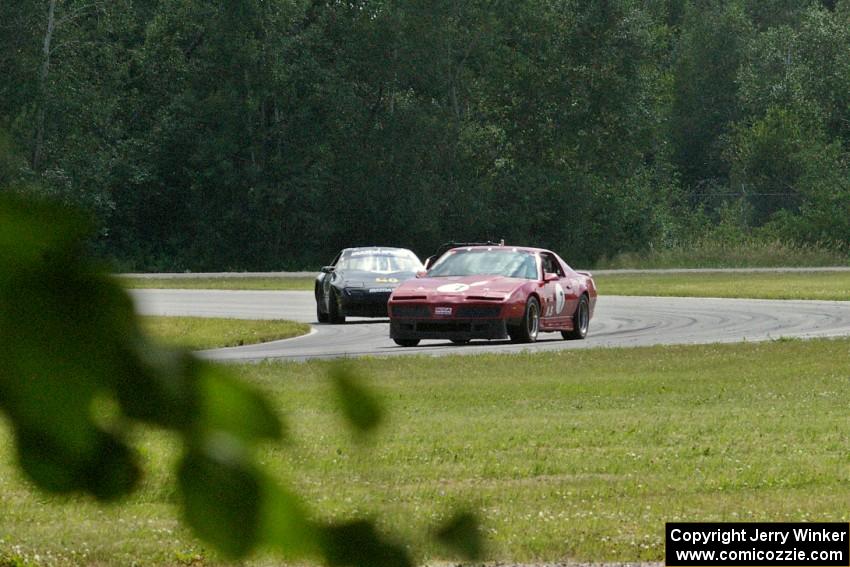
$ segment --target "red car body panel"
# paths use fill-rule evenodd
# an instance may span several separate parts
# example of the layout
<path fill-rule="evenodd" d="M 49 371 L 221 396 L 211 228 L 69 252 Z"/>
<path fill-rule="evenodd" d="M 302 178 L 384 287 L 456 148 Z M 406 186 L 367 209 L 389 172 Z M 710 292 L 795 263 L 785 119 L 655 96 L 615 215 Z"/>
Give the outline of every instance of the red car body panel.
<path fill-rule="evenodd" d="M 540 305 L 539 331 L 572 331 L 574 327 L 573 319 L 580 297 L 587 295 L 591 318 L 596 304 L 597 292 L 592 276 L 588 273 L 575 271 L 555 253 L 544 249 L 506 246 L 458 247 L 445 254 L 475 250 L 523 252 L 534 255 L 537 267 L 537 279 L 493 275 L 478 275 L 431 277 L 427 275 L 403 282 L 391 295 L 388 304 L 392 338 L 443 338 L 464 340 L 474 338 L 498 339 L 507 337 L 509 328 L 518 324 L 522 320 L 529 297 L 536 297 Z M 552 271 L 543 271 L 548 266 Z"/>

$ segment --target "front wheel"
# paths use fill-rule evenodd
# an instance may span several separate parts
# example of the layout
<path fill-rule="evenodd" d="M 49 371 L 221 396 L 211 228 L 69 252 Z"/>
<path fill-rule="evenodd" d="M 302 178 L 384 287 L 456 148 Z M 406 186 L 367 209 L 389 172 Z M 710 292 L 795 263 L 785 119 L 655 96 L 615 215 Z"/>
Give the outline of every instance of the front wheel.
<path fill-rule="evenodd" d="M 319 323 L 327 323 L 329 319 L 328 313 L 323 313 L 320 306 L 320 301 L 317 296 L 316 303 L 316 309 L 317 319 Z"/>
<path fill-rule="evenodd" d="M 569 340 L 583 340 L 587 335 L 589 327 L 589 321 L 590 317 L 588 296 L 583 294 L 580 299 L 573 317 L 573 330 L 569 331 L 562 331 L 562 338 Z"/>
<path fill-rule="evenodd" d="M 328 306 L 328 318 L 330 323 L 335 324 L 340 324 L 345 323 L 345 315 L 341 314 L 341 309 L 339 303 L 339 297 L 332 287 L 330 291 Z"/>
<path fill-rule="evenodd" d="M 540 308 L 538 300 L 534 297 L 528 299 L 521 323 L 517 326 L 509 329 L 509 334 L 512 341 L 519 343 L 531 343 L 536 341 L 539 333 L 539 326 Z"/>
<path fill-rule="evenodd" d="M 397 339 L 393 339 L 396 344 L 403 347 L 414 347 L 418 345 L 420 341 L 419 339 L 399 339 L 395 338 Z"/>

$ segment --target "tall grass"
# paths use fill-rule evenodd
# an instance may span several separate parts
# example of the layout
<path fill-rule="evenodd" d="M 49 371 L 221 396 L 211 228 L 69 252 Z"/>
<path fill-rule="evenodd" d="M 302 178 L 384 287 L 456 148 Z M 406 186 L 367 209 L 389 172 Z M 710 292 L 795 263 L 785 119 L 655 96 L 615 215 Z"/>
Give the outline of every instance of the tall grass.
<path fill-rule="evenodd" d="M 730 241 L 725 239 L 703 238 L 690 243 L 678 244 L 663 248 L 653 248 L 640 252 L 625 252 L 610 258 L 604 258 L 597 262 L 595 269 L 664 268 L 728 268 L 751 267 L 790 267 L 845 266 L 850 264 L 850 257 L 847 253 L 817 245 L 796 243 L 774 239 L 766 239 L 750 237 L 739 241 Z"/>

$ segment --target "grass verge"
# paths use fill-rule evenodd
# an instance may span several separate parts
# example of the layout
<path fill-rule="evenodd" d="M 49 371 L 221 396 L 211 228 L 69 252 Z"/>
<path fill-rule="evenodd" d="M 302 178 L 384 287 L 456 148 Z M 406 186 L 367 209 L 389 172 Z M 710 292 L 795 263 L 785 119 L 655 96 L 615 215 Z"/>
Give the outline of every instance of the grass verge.
<path fill-rule="evenodd" d="M 220 318 L 145 316 L 141 318 L 144 329 L 152 336 L 168 344 L 193 349 L 201 349 L 238 346 L 289 338 L 305 334 L 311 330 L 308 324 L 282 320 L 245 320 Z"/>
<path fill-rule="evenodd" d="M 617 269 L 630 268 L 647 269 L 670 268 L 740 268 L 797 266 L 802 267 L 825 266 L 850 266 L 850 258 L 847 254 L 821 246 L 761 238 L 746 238 L 742 240 L 722 238 L 723 234 L 706 237 L 688 244 L 653 250 L 641 253 L 622 253 L 611 259 L 604 259 L 597 263 L 596 269 Z"/>
<path fill-rule="evenodd" d="M 235 290 L 313 290 L 315 278 L 310 277 L 306 278 L 300 277 L 241 277 L 231 278 L 227 277 L 205 278 L 141 278 L 119 277 L 118 282 L 126 288 L 151 289 L 212 289 Z"/>
<path fill-rule="evenodd" d="M 830 300 L 850 300 L 850 272 L 801 272 L 715 273 L 702 273 L 605 274 L 594 276 L 601 295 L 704 297 L 781 299 Z"/>
<path fill-rule="evenodd" d="M 598 274 L 594 277 L 602 295 L 710 297 L 784 299 L 850 300 L 850 272 L 776 272 L 772 273 L 698 273 Z M 251 289 L 284 290 L 313 290 L 313 280 L 305 278 L 216 278 L 212 279 L 178 279 L 134 280 L 128 283 L 142 287 L 159 287 L 161 281 L 163 286 L 174 288 L 182 287 L 200 289 L 215 285 L 215 289 L 247 290 Z"/>
<path fill-rule="evenodd" d="M 388 531 L 413 539 L 460 505 L 479 510 L 492 561 L 663 561 L 663 534 L 666 521 L 848 521 L 850 494 L 850 340 L 782 341 L 765 343 L 574 351 L 530 354 L 358 360 L 349 363 L 382 398 L 388 417 L 371 442 L 353 439 L 331 397 L 326 375 L 331 362 L 275 363 L 235 367 L 251 382 L 260 385 L 287 417 L 293 444 L 285 448 L 265 448 L 261 460 L 278 476 L 291 481 L 313 503 L 317 515 L 331 519 L 374 514 Z M 180 557 L 199 557 L 197 565 L 218 563 L 178 525 L 169 472 L 177 451 L 159 432 L 141 437 L 148 476 L 140 493 L 117 507 L 97 507 L 86 500 L 64 500 L 32 494 L 11 467 L 9 434 L 0 428 L 0 506 L 0 550 L 72 563 L 125 564 L 177 564 Z M 414 549 L 423 560 L 441 559 L 442 551 L 421 543 Z"/>

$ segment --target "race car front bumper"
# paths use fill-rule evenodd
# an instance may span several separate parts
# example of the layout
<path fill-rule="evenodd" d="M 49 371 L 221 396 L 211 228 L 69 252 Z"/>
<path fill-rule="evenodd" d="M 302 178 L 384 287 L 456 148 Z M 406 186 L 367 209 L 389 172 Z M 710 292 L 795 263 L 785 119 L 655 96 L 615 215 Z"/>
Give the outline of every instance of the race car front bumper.
<path fill-rule="evenodd" d="M 508 338 L 507 325 L 505 319 L 410 319 L 392 318 L 390 322 L 390 339 L 449 339 L 459 340 L 482 339 L 503 339 Z"/>
<path fill-rule="evenodd" d="M 391 291 L 374 293 L 367 289 L 345 288 L 340 295 L 340 301 L 343 314 L 347 316 L 376 317 L 387 317 L 387 304 Z"/>

